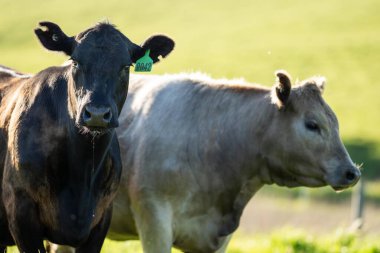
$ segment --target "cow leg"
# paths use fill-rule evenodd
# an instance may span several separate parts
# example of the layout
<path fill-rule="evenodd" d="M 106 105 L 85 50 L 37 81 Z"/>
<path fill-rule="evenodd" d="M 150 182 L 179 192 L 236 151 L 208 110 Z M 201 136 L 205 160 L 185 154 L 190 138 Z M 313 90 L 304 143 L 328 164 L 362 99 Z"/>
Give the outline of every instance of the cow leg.
<path fill-rule="evenodd" d="M 98 253 L 100 252 L 107 233 L 108 231 L 112 215 L 112 207 L 110 207 L 104 214 L 103 218 L 102 219 L 92 230 L 89 237 L 85 243 L 76 249 L 75 253 Z"/>
<path fill-rule="evenodd" d="M 59 245 L 48 241 L 46 243 L 46 252 L 49 253 L 75 253 L 75 249 L 72 247 L 63 245 Z"/>
<path fill-rule="evenodd" d="M 56 253 L 75 253 L 75 248 L 68 246 L 63 246 L 59 245 L 55 252 Z"/>
<path fill-rule="evenodd" d="M 4 212 L 4 220 L 0 220 L 0 236 L 1 234 L 0 243 L 0 253 L 3 253 L 2 248 L 3 247 L 5 247 L 15 245 L 15 243 L 9 230 L 9 226 L 5 216 L 5 209 Z M 1 212 L 0 215 L 1 217 Z"/>
<path fill-rule="evenodd" d="M 75 253 L 75 248 L 68 246 L 60 245 L 49 242 L 48 243 L 47 241 L 46 246 L 47 253 Z"/>
<path fill-rule="evenodd" d="M 172 229 L 172 212 L 169 203 L 142 203 L 145 201 L 141 200 L 137 203 L 139 203 L 139 207 L 135 208 L 134 214 L 137 228 L 138 229 L 139 237 L 142 243 L 144 253 L 170 253 L 172 246 L 173 242 Z"/>
<path fill-rule="evenodd" d="M 9 229 L 20 252 L 35 253 L 46 253 L 43 242 L 43 230 L 39 222 L 39 218 L 36 210 L 35 203 L 23 192 L 19 191 L 19 192 L 12 194 L 13 192 L 7 196 L 4 200 L 6 208 L 8 219 L 9 225 Z"/>

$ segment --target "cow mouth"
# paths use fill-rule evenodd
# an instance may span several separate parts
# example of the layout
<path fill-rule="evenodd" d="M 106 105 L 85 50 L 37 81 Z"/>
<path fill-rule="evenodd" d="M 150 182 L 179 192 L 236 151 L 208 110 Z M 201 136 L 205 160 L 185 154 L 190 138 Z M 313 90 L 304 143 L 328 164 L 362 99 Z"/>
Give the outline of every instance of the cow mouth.
<path fill-rule="evenodd" d="M 98 137 L 110 132 L 113 128 L 97 127 L 79 126 L 78 125 L 79 131 L 80 133 L 86 135 L 88 134 L 94 137 Z"/>
<path fill-rule="evenodd" d="M 302 186 L 314 188 L 318 187 L 322 187 L 326 185 L 326 182 L 320 178 L 318 177 L 303 176 L 299 175 L 297 178 L 298 183 Z"/>
<path fill-rule="evenodd" d="M 108 130 L 110 129 L 105 128 L 92 128 L 94 129 L 90 129 L 89 132 L 92 136 L 97 137 L 95 136 L 100 136 L 105 134 L 110 131 Z"/>
<path fill-rule="evenodd" d="M 275 183 L 280 186 L 285 186 L 290 188 L 303 186 L 315 188 L 316 187 L 322 187 L 327 185 L 325 180 L 321 177 L 317 175 L 307 175 L 294 170 L 289 170 L 285 172 L 284 171 L 277 173 L 275 173 L 271 174 L 271 180 Z"/>
<path fill-rule="evenodd" d="M 345 184 L 340 184 L 332 185 L 334 184 L 329 184 L 333 190 L 337 192 L 341 192 L 349 188 L 354 186 L 358 181 L 357 179 L 356 181 Z"/>
<path fill-rule="evenodd" d="M 335 185 L 331 185 L 331 187 L 335 190 L 333 191 L 339 192 L 343 191 L 349 188 L 354 186 L 358 181 L 357 179 L 357 181 L 347 184 Z"/>
<path fill-rule="evenodd" d="M 341 192 L 350 187 L 351 186 L 330 186 L 332 187 L 334 191 L 339 192 Z"/>
<path fill-rule="evenodd" d="M 293 176 L 293 177 L 300 187 L 301 186 L 314 188 L 326 186 L 327 184 L 323 177 L 320 173 L 310 173 L 311 170 L 310 170 L 308 166 L 306 167 L 300 167 L 303 169 L 297 168 L 300 170 L 291 170 L 290 172 Z M 320 167 L 317 171 L 324 173 L 324 169 Z M 309 173 L 305 173 L 306 170 Z"/>

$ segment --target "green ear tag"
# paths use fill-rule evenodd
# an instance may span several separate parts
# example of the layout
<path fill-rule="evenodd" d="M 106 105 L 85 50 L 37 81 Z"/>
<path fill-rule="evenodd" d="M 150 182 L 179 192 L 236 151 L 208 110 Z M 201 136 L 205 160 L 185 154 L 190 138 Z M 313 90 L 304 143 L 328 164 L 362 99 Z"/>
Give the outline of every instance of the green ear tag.
<path fill-rule="evenodd" d="M 135 72 L 150 72 L 152 68 L 153 62 L 149 55 L 150 51 L 151 50 L 147 50 L 145 53 L 145 55 L 136 61 L 135 68 Z"/>

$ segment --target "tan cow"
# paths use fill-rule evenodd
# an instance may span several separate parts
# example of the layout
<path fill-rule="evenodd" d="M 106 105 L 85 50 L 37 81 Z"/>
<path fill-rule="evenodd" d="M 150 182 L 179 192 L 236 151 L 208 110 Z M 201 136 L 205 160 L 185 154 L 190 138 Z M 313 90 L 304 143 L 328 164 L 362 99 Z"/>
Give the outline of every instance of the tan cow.
<path fill-rule="evenodd" d="M 337 191 L 354 185 L 360 179 L 360 172 L 350 158 L 339 136 L 338 122 L 334 113 L 322 98 L 325 81 L 323 77 L 315 77 L 304 81 L 291 88 L 290 76 L 285 71 L 277 71 L 277 85 L 271 89 L 247 83 L 222 80 L 213 80 L 208 77 L 190 74 L 157 76 L 141 76 L 135 75 L 131 77 L 129 95 L 120 117 L 120 126 L 117 132 L 121 148 L 123 167 L 122 183 L 114 205 L 113 219 L 108 237 L 116 240 L 141 239 L 145 253 L 170 253 L 172 245 L 186 252 L 224 252 L 230 235 L 237 229 L 243 209 L 255 193 L 265 184 L 275 184 L 288 187 L 306 186 L 315 187 L 329 185 Z"/>

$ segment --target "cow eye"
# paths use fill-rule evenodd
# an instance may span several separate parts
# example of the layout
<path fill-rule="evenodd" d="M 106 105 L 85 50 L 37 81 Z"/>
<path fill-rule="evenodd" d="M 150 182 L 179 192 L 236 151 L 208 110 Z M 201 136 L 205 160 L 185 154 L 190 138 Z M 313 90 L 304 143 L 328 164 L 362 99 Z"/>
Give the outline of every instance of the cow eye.
<path fill-rule="evenodd" d="M 73 68 L 78 69 L 79 68 L 79 64 L 78 61 L 75 60 L 71 58 Z"/>
<path fill-rule="evenodd" d="M 319 132 L 321 131 L 319 126 L 317 122 L 310 120 L 311 121 L 306 121 L 305 124 L 306 129 L 307 129 L 311 131 L 320 133 Z"/>

